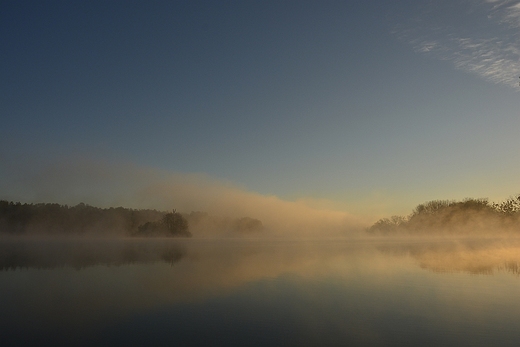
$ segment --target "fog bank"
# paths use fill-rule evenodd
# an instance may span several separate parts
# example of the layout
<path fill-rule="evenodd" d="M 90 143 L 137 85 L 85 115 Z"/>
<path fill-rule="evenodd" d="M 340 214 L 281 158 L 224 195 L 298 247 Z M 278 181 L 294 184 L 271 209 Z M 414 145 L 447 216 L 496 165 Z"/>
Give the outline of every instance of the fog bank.
<path fill-rule="evenodd" d="M 86 158 L 69 158 L 48 162 L 32 163 L 30 168 L 20 162 L 14 161 L 2 173 L 3 178 L 0 184 L 0 199 L 28 202 L 53 202 L 72 205 L 82 202 L 101 207 L 119 206 L 167 211 L 173 208 L 180 212 L 204 211 L 212 215 L 230 218 L 250 217 L 260 220 L 265 228 L 264 233 L 274 236 L 306 236 L 310 237 L 331 236 L 346 236 L 361 230 L 368 225 L 368 221 L 345 212 L 327 208 L 315 207 L 324 205 L 322 201 L 317 202 L 310 199 L 295 201 L 284 200 L 274 195 L 264 195 L 197 173 L 176 173 L 141 167 L 127 163 L 117 163 Z"/>

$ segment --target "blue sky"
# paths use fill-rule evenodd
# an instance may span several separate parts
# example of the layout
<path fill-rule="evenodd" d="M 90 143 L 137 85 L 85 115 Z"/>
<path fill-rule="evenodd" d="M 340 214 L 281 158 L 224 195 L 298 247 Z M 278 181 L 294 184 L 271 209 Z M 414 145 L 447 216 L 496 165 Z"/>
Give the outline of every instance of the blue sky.
<path fill-rule="evenodd" d="M 499 200 L 520 192 L 519 144 L 520 1 L 439 1 L 109 1 L 69 2 L 3 1 L 0 7 L 0 118 L 1 198 L 29 201 L 47 198 L 38 191 L 49 185 L 42 174 L 49 165 L 65 166 L 72 162 L 93 162 L 199 177 L 264 196 L 275 196 L 283 201 L 315 200 L 359 214 L 407 213 L 417 204 L 428 200 L 482 197 Z M 71 180 L 76 187 L 89 178 Z M 60 200 L 58 192 L 47 199 Z M 73 199 L 84 200 L 80 194 Z"/>

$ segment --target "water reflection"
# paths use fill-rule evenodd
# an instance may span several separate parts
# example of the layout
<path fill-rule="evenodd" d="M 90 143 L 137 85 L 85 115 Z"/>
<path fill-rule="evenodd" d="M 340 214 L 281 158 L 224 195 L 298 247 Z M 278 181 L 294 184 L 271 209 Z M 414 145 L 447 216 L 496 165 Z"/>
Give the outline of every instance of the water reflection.
<path fill-rule="evenodd" d="M 186 249 L 182 244 L 173 242 L 162 242 L 158 240 L 145 241 L 140 240 L 110 239 L 71 239 L 29 240 L 11 239 L 0 242 L 0 271 L 32 268 L 37 269 L 50 269 L 67 266 L 78 270 L 98 265 L 109 266 L 117 266 L 141 263 L 166 262 L 172 265 L 180 260 L 186 253 Z"/>
<path fill-rule="evenodd" d="M 399 257 L 411 257 L 421 268 L 437 272 L 464 272 L 474 274 L 492 274 L 498 271 L 504 271 L 518 275 L 520 270 L 520 239 L 448 239 L 424 241 L 420 239 L 379 241 L 347 241 L 343 240 L 327 241 L 271 241 L 217 240 L 203 241 L 199 240 L 145 239 L 75 239 L 27 240 L 12 239 L 0 241 L 0 272 L 19 269 L 52 269 L 58 267 L 70 267 L 79 270 L 94 266 L 117 266 L 160 262 L 172 265 L 178 262 L 186 256 L 200 265 L 205 263 L 216 268 L 207 272 L 219 271 L 219 275 L 223 276 L 222 272 L 234 268 L 247 268 L 247 273 L 260 276 L 275 276 L 281 271 L 296 271 L 295 264 L 306 267 L 306 274 L 317 266 L 330 268 L 332 262 L 342 258 L 351 256 L 353 252 L 372 252 L 376 250 L 386 256 Z"/>
<path fill-rule="evenodd" d="M 436 272 L 463 272 L 473 274 L 478 274 L 491 275 L 499 271 L 504 271 L 516 275 L 520 275 L 520 243 L 518 239 L 465 239 L 461 240 L 453 240 L 406 242 L 395 244 L 385 244 L 377 246 L 378 250 L 385 254 L 397 256 L 408 256 L 414 259 L 421 268 L 430 270 Z"/>
<path fill-rule="evenodd" d="M 54 345 L 205 345 L 222 346 L 237 345 L 332 346 L 355 345 L 482 345 L 515 345 L 519 338 L 520 306 L 516 300 L 520 284 L 517 274 L 519 243 L 511 241 L 446 240 L 425 242 L 416 240 L 386 242 L 334 240 L 325 241 L 195 240 L 92 240 L 17 241 L 10 240 L 0 244 L 0 335 L 5 345 L 20 346 L 48 343 Z"/>

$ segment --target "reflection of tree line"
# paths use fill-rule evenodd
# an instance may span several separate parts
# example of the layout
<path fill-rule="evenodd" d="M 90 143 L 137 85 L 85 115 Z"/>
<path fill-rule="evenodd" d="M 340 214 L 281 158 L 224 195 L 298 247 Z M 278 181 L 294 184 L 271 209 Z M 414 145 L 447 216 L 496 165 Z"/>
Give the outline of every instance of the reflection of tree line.
<path fill-rule="evenodd" d="M 472 274 L 492 274 L 498 271 L 505 271 L 516 275 L 520 275 L 520 245 L 515 243 L 511 244 L 511 241 L 461 241 L 457 242 L 453 241 L 409 243 L 386 245 L 378 246 L 378 250 L 385 254 L 400 256 L 409 256 L 417 262 L 420 267 L 436 272 L 464 272 Z"/>
<path fill-rule="evenodd" d="M 418 205 L 408 217 L 396 216 L 381 219 L 367 229 L 367 233 L 388 235 L 397 234 L 461 234 L 508 233 L 520 233 L 520 194 L 500 203 L 489 203 L 487 199 L 466 199 L 462 201 L 437 200 Z"/>
<path fill-rule="evenodd" d="M 118 266 L 134 264 L 159 263 L 175 264 L 187 256 L 187 245 L 181 240 L 150 239 L 142 240 L 123 239 L 117 240 L 60 239 L 51 240 L 47 239 L 31 240 L 9 239 L 0 242 L 0 271 L 23 269 L 50 269 L 62 267 L 69 267 L 80 269 L 96 266 Z M 420 267 L 436 272 L 464 272 L 474 274 L 492 274 L 498 271 L 505 271 L 520 276 L 520 241 L 485 241 L 481 240 L 469 241 L 440 241 L 387 243 L 375 245 L 380 252 L 388 256 L 411 257 Z M 281 264 L 295 255 L 290 255 L 291 248 L 277 247 L 284 244 L 239 244 L 230 248 L 233 243 L 223 245 L 210 243 L 210 247 L 197 248 L 199 251 L 189 252 L 196 257 L 201 256 L 211 263 L 220 263 L 223 259 L 240 267 L 243 261 L 250 261 L 251 257 L 260 257 L 251 264 L 264 264 L 270 261 L 260 258 L 265 256 L 272 260 L 274 250 L 284 249 L 276 260 Z M 308 250 L 314 255 L 316 250 L 324 252 L 324 257 L 350 254 L 351 248 L 331 248 L 318 245 L 300 253 L 302 262 L 310 260 Z"/>
<path fill-rule="evenodd" d="M 174 244 L 170 242 L 130 242 L 101 240 L 97 241 L 89 240 L 74 241 L 70 240 L 38 241 L 9 240 L 0 243 L 0 271 L 4 271 L 20 269 L 51 269 L 59 267 L 71 267 L 78 269 L 101 265 L 108 266 L 117 266 L 142 263 L 164 262 L 172 265 L 182 259 L 186 253 L 185 247 L 179 244 Z"/>

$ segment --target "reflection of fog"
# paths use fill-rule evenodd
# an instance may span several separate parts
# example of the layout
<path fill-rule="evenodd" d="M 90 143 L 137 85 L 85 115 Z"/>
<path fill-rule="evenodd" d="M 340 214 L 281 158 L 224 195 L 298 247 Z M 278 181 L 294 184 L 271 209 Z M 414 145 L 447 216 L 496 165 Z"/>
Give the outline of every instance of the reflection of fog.
<path fill-rule="evenodd" d="M 474 274 L 492 274 L 497 271 L 503 271 L 518 275 L 520 274 L 520 240 L 512 239 L 481 240 L 475 239 L 473 240 L 450 240 L 423 242 L 407 242 L 399 244 L 386 244 L 378 246 L 378 249 L 385 254 L 399 256 L 409 256 L 417 262 L 421 268 L 431 270 L 435 272 L 464 272 Z"/>
<path fill-rule="evenodd" d="M 0 272 L 0 306 L 4 312 L 0 316 L 0 324 L 7 319 L 12 322 L 25 322 L 28 318 L 42 326 L 77 328 L 102 321 L 104 325 L 120 317 L 142 311 L 152 310 L 174 304 L 199 302 L 228 295 L 253 283 L 276 280 L 285 277 L 312 281 L 322 279 L 335 274 L 346 276 L 357 268 L 367 265 L 366 247 L 360 243 L 334 242 L 269 241 L 241 240 L 174 240 L 168 239 L 154 240 L 145 239 L 141 240 L 25 241 L 1 241 L 0 246 L 1 267 L 5 270 Z M 378 257 L 377 251 L 371 247 L 370 254 Z"/>
<path fill-rule="evenodd" d="M 0 335 L 19 344 L 36 345 L 46 340 L 57 346 L 56 336 L 63 336 L 66 345 L 99 345 L 98 334 L 113 334 L 114 346 L 128 339 L 135 345 L 158 345 L 146 339 L 158 336 L 169 340 L 161 345 L 171 345 L 180 338 L 180 345 L 208 345 L 216 336 L 221 338 L 221 345 L 236 345 L 237 332 L 270 337 L 263 345 L 291 345 L 277 339 L 282 336 L 303 345 L 360 345 L 403 345 L 386 342 L 410 339 L 408 345 L 425 345 L 423 337 L 439 336 L 441 340 L 433 340 L 432 345 L 447 345 L 442 337 L 468 340 L 467 345 L 478 345 L 483 335 L 470 335 L 468 331 L 481 331 L 491 324 L 516 333 L 520 309 L 515 300 L 518 292 L 518 279 L 505 273 L 489 276 L 438 274 L 423 270 L 416 265 L 437 271 L 451 271 L 468 268 L 460 261 L 475 262 L 472 269 L 510 269 L 519 248 L 509 242 L 419 242 L 329 241 L 203 240 L 145 240 L 26 241 L 2 242 L 0 252 L 4 271 L 0 271 Z M 489 335 L 482 345 L 505 344 Z M 209 342 L 203 344 L 187 343 L 204 336 Z M 448 331 L 465 331 L 454 336 L 444 334 Z M 501 317 L 512 317 L 509 323 Z"/>
<path fill-rule="evenodd" d="M 218 283 L 231 282 L 253 280 L 257 277 L 273 277 L 285 272 L 297 272 L 307 276 L 322 273 L 326 269 L 332 268 L 358 257 L 359 253 L 366 254 L 369 250 L 376 261 L 376 254 L 397 257 L 411 257 L 422 268 L 438 272 L 464 272 L 476 274 L 492 274 L 496 271 L 504 271 L 520 275 L 520 240 L 485 240 L 481 239 L 467 240 L 446 239 L 442 240 L 389 242 L 352 242 L 343 241 L 333 242 L 307 241 L 233 241 L 229 240 L 197 241 L 162 239 L 104 239 L 94 240 L 88 239 L 22 240 L 12 239 L 0 241 L 0 271 L 23 269 L 50 269 L 62 267 L 70 267 L 79 270 L 95 266 L 116 266 L 152 263 L 166 263 L 172 265 L 183 259 L 193 264 L 195 273 L 186 275 L 197 282 L 202 277 L 205 281 L 218 275 Z"/>
<path fill-rule="evenodd" d="M 89 287 L 97 284 L 101 289 L 111 282 L 127 283 L 116 299 L 123 305 L 134 306 L 146 306 L 161 302 L 191 301 L 236 289 L 245 284 L 266 279 L 275 279 L 288 274 L 310 279 L 316 279 L 335 274 L 346 275 L 358 267 L 380 263 L 381 254 L 376 251 L 371 243 L 340 241 L 307 241 L 215 240 L 132 239 L 128 240 L 102 240 L 4 241 L 0 243 L 0 272 L 18 279 L 20 271 L 32 270 L 26 275 L 37 277 L 44 276 L 54 293 L 61 287 L 61 276 L 70 276 L 70 269 L 79 269 L 73 278 L 80 282 L 87 281 Z M 110 284 L 110 291 L 116 287 Z M 72 277 L 67 277 L 68 284 Z M 47 282 L 40 282 L 41 287 Z"/>

